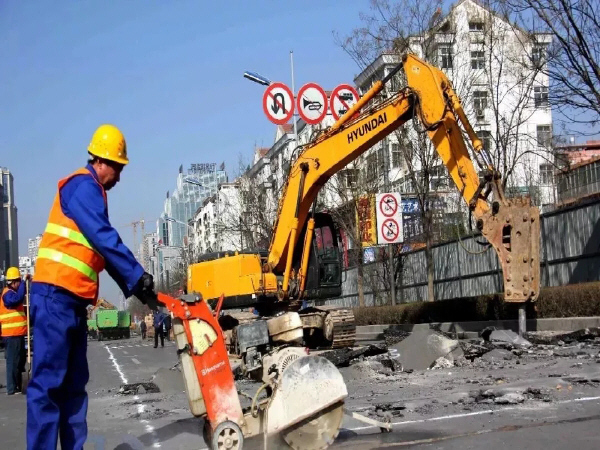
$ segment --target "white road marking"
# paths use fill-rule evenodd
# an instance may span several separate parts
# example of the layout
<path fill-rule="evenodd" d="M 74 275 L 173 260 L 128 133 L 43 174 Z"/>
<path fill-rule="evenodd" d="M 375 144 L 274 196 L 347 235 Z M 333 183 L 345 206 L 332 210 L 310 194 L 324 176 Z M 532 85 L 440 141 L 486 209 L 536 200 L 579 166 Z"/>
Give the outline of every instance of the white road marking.
<path fill-rule="evenodd" d="M 132 358 L 132 360 L 134 363 L 139 365 L 140 363 L 141 365 L 140 361 L 135 358 Z"/>
<path fill-rule="evenodd" d="M 128 352 L 124 350 L 123 351 L 124 354 L 128 354 Z"/>
<path fill-rule="evenodd" d="M 521 406 L 517 406 L 515 407 L 506 407 L 494 410 L 486 410 L 474 412 L 449 415 L 424 419 L 411 420 L 398 422 L 392 422 L 392 426 L 398 426 L 412 424 L 440 421 L 473 416 L 489 414 L 495 414 L 507 411 L 522 409 L 526 409 Z M 600 400 L 600 396 L 593 397 L 586 397 L 575 399 L 556 401 L 555 404 L 567 404 L 580 402 L 595 401 Z M 379 428 L 375 426 L 363 426 L 365 427 L 347 428 L 343 428 L 348 431 L 358 431 Z"/>
<path fill-rule="evenodd" d="M 109 358 L 119 375 L 123 384 L 127 384 L 127 380 L 124 375 L 121 369 L 112 352 L 108 346 L 105 347 L 109 354 Z"/>
<path fill-rule="evenodd" d="M 147 419 L 140 419 L 140 423 L 142 423 L 147 433 L 151 433 L 154 441 L 152 447 L 155 448 L 160 448 L 161 445 L 155 432 L 154 428 Z M 121 368 L 113 354 L 108 346 L 105 346 L 110 356 L 110 360 L 111 360 L 120 377 L 124 385 L 128 383 Z M 139 395 L 135 395 L 134 399 L 137 403 L 137 410 L 140 415 L 144 412 L 145 406 L 140 399 Z M 134 358 L 131 359 L 138 364 L 140 364 L 140 362 Z"/>

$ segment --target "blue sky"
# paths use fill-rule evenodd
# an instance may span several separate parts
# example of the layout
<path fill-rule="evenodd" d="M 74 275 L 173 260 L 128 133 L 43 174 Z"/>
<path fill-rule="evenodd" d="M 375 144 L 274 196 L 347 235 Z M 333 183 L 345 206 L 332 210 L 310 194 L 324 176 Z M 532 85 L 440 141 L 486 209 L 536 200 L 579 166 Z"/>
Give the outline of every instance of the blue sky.
<path fill-rule="evenodd" d="M 126 135 L 131 163 L 124 171 L 121 183 L 109 193 L 109 215 L 126 243 L 132 244 L 132 229 L 120 226 L 140 218 L 152 221 L 161 213 L 165 191 L 173 189 L 179 165 L 195 162 L 225 162 L 231 177 L 237 170 L 239 154 L 250 159 L 254 145 L 271 146 L 275 129 L 261 111 L 262 87 L 241 77 L 245 70 L 257 71 L 275 81 L 290 83 L 289 51 L 294 50 L 296 88 L 312 80 L 327 89 L 352 80 L 358 69 L 335 43 L 331 31 L 347 32 L 359 24 L 358 12 L 368 10 L 368 0 L 322 1 L 248 1 L 218 2 L 196 1 L 33 1 L 4 0 L 0 2 L 0 130 L 0 165 L 8 167 L 14 175 L 21 255 L 26 253 L 27 239 L 43 231 L 58 179 L 86 163 L 86 147 L 95 128 L 105 121 L 120 126 Z M 116 302 L 118 289 L 108 276 L 102 276 L 101 293 Z"/>

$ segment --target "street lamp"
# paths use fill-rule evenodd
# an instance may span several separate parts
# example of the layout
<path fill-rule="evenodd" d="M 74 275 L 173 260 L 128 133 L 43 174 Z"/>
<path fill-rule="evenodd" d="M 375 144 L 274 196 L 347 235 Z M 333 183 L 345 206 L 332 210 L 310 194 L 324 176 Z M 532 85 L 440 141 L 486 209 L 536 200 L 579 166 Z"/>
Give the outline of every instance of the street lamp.
<path fill-rule="evenodd" d="M 251 81 L 266 86 L 273 84 L 269 79 L 255 72 L 245 71 L 243 76 Z M 290 51 L 291 76 L 292 92 L 294 97 L 292 100 L 294 103 L 296 94 L 294 84 L 294 72 L 293 55 L 293 51 Z M 297 147 L 298 145 L 298 136 L 296 120 L 296 112 L 293 115 L 293 119 L 294 134 Z"/>
<path fill-rule="evenodd" d="M 245 71 L 247 72 L 244 72 L 243 76 L 251 81 L 252 81 L 265 86 L 268 86 L 273 83 L 267 78 L 255 72 Z"/>

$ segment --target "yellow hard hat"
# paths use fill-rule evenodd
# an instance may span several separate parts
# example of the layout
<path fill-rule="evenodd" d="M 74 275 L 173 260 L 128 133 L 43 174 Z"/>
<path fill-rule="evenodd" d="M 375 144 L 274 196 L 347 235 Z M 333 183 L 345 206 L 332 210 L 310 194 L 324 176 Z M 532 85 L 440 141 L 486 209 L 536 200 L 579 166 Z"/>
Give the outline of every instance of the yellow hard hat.
<path fill-rule="evenodd" d="M 89 153 L 100 158 L 116 162 L 125 165 L 129 162 L 127 155 L 126 141 L 121 131 L 116 126 L 108 124 L 103 124 L 95 132 L 91 140 L 88 150 Z"/>
<path fill-rule="evenodd" d="M 21 279 L 21 276 L 18 268 L 16 267 L 11 267 L 7 270 L 6 275 L 6 281 L 9 282 L 19 279 Z"/>

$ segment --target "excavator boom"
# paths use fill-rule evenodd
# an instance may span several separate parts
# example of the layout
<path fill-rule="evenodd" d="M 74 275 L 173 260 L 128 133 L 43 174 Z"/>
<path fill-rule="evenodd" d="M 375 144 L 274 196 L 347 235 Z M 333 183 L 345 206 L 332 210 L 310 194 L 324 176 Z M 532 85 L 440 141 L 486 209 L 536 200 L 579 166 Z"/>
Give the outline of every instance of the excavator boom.
<path fill-rule="evenodd" d="M 509 201 L 505 198 L 498 173 L 494 169 L 466 117 L 459 100 L 444 73 L 411 54 L 407 54 L 398 68 L 385 79 L 375 84 L 356 105 L 341 118 L 333 127 L 304 149 L 292 166 L 280 201 L 268 258 L 268 270 L 284 274 L 283 291 L 287 291 L 291 260 L 302 228 L 308 219 L 311 207 L 319 191 L 330 178 L 349 163 L 408 121 L 414 118 L 421 122 L 458 190 L 473 212 L 480 230 L 498 253 L 503 267 L 507 301 L 525 301 L 536 298 L 539 292 L 539 209 L 529 206 L 528 201 Z M 379 94 L 388 78 L 401 68 L 403 66 L 409 86 L 389 99 L 355 117 L 359 110 Z M 475 168 L 459 125 L 459 120 L 463 125 L 483 166 L 483 181 Z M 491 205 L 486 200 L 486 187 L 495 194 Z"/>

